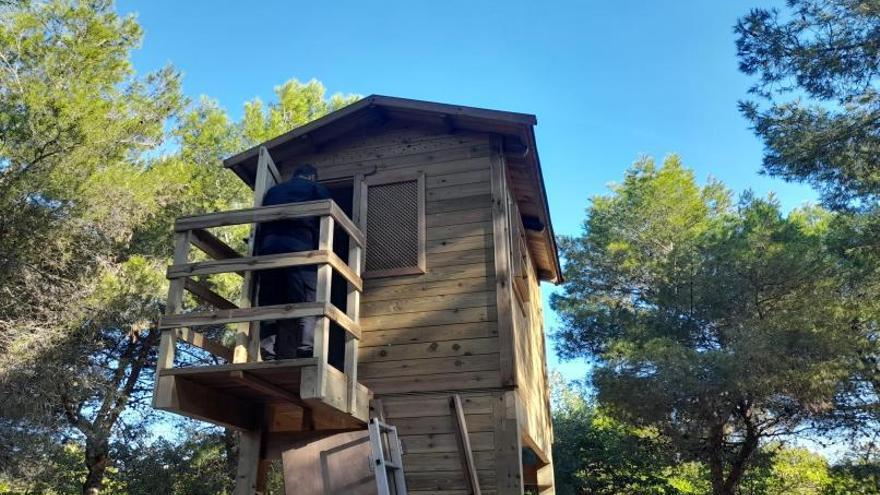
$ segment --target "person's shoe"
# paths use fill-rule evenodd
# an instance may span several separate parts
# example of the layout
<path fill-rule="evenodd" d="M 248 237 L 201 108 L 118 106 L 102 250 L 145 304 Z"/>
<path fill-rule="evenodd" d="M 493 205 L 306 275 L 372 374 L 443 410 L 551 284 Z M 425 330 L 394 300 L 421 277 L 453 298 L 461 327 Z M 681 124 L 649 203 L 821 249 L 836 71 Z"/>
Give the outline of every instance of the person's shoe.
<path fill-rule="evenodd" d="M 308 358 L 313 357 L 313 352 L 314 354 L 313 348 L 309 347 L 301 347 L 303 348 L 298 348 L 296 354 L 297 358 Z"/>

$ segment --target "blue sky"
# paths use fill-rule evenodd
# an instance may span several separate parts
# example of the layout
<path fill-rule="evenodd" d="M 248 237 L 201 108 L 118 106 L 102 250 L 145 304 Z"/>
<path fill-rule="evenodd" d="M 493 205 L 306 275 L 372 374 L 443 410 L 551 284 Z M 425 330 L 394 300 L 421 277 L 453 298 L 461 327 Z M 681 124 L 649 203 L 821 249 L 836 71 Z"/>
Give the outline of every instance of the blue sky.
<path fill-rule="evenodd" d="M 257 96 L 270 101 L 273 87 L 291 78 L 321 80 L 330 92 L 390 95 L 537 114 L 536 131 L 556 233 L 578 233 L 589 197 L 606 191 L 640 155 L 680 154 L 701 180 L 713 175 L 736 191 L 775 192 L 786 209 L 817 198 L 811 189 L 759 175 L 762 146 L 737 111 L 736 102 L 746 96 L 749 80 L 737 71 L 732 25 L 751 8 L 782 3 L 754 0 L 714 2 L 709 0 L 540 2 L 512 0 L 493 2 L 447 0 L 440 2 L 259 2 L 154 0 L 118 2 L 119 11 L 136 13 L 145 33 L 143 46 L 133 57 L 137 71 L 144 72 L 170 63 L 184 72 L 184 91 L 194 98 L 204 94 L 218 100 L 236 118 L 240 116 L 243 102 Z M 553 355 L 550 363 L 572 378 L 582 377 L 586 368 L 580 363 L 559 364 Z M 547 310 L 549 330 L 555 325 L 551 311 Z"/>

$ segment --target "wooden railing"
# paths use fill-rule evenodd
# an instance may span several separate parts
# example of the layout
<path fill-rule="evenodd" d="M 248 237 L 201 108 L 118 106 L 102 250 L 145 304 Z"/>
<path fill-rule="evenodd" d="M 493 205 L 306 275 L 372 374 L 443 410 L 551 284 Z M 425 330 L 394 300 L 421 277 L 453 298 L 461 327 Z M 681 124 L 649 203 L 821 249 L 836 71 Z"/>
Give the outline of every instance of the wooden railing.
<path fill-rule="evenodd" d="M 315 331 L 314 356 L 322 368 L 328 366 L 329 324 L 333 322 L 346 331 L 344 370 L 347 388 L 349 409 L 355 404 L 358 341 L 361 334 L 358 322 L 360 297 L 363 285 L 360 275 L 365 236 L 331 199 L 292 204 L 260 207 L 179 218 L 175 224 L 175 246 L 173 263 L 167 270 L 170 285 L 166 313 L 159 324 L 162 331 L 157 372 L 173 367 L 177 341 L 182 340 L 235 364 L 260 361 L 259 321 L 317 316 Z M 317 265 L 316 301 L 266 306 L 252 306 L 256 294 L 255 271 L 310 265 Z M 256 224 L 297 218 L 319 218 L 319 242 L 316 250 L 267 255 L 253 255 Z M 242 295 L 237 305 L 214 291 L 206 284 L 190 277 L 236 272 L 244 277 Z M 242 224 L 252 224 L 249 255 L 242 255 L 205 229 Z M 234 347 L 227 347 L 190 327 L 238 323 Z M 331 281 L 334 270 L 347 282 L 346 312 L 331 303 Z M 344 262 L 333 250 L 333 238 L 336 225 L 349 237 L 348 259 Z M 182 312 L 184 291 L 188 291 L 199 300 L 215 308 L 210 311 Z M 196 247 L 212 259 L 205 261 L 189 262 L 190 246 Z"/>

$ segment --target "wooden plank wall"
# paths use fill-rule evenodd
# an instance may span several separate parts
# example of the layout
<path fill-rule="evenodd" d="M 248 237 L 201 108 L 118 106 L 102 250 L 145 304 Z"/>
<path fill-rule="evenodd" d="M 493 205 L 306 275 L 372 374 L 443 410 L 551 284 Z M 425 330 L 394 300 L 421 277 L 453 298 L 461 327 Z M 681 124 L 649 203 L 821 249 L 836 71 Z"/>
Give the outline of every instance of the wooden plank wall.
<path fill-rule="evenodd" d="M 524 259 L 524 268 L 521 272 L 525 279 L 526 301 L 514 290 L 513 314 L 515 342 L 517 393 L 522 404 L 520 417 L 523 424 L 524 434 L 532 443 L 538 454 L 549 460 L 551 455 L 552 433 L 552 421 L 549 409 L 549 394 L 543 319 L 542 300 L 539 282 L 529 252 L 522 249 L 529 243 L 513 241 L 512 246 L 512 257 Z M 519 223 L 512 230 L 517 235 L 525 235 L 516 201 L 511 201 L 512 221 Z"/>
<path fill-rule="evenodd" d="M 462 458 L 455 432 L 457 428 L 449 403 L 450 396 L 445 394 L 431 395 L 411 395 L 387 396 L 382 399 L 386 420 L 398 428 L 405 453 L 403 457 L 408 489 L 412 494 L 453 495 L 463 495 L 470 493 L 466 474 L 463 468 Z M 474 393 L 460 394 L 475 464 L 482 494 L 496 494 L 495 447 L 495 423 L 494 416 L 495 404 L 499 402 L 501 393 Z"/>
<path fill-rule="evenodd" d="M 530 433 L 549 454 L 549 419 L 539 396 L 545 393 L 542 320 L 538 287 L 526 320 L 516 320 L 519 338 L 515 343 L 520 392 L 504 391 L 501 377 L 498 333 L 490 169 L 491 137 L 487 135 L 449 133 L 393 123 L 385 128 L 348 136 L 339 145 L 280 163 L 282 175 L 287 176 L 301 162 L 317 167 L 320 180 L 386 173 L 425 173 L 427 265 L 425 274 L 366 279 L 361 301 L 362 331 L 358 377 L 384 403 L 386 420 L 397 426 L 403 439 L 408 485 L 413 493 L 452 495 L 468 493 L 453 428 L 454 424 L 448 402 L 450 393 L 460 393 L 464 402 L 466 420 L 483 494 L 522 493 L 520 460 L 520 420 L 529 426 Z M 523 314 L 522 309 L 514 304 L 513 312 Z M 516 403 L 527 404 L 523 411 Z"/>
<path fill-rule="evenodd" d="M 489 137 L 485 135 L 451 134 L 392 123 L 390 128 L 376 129 L 344 138 L 337 147 L 324 149 L 318 154 L 301 157 L 282 166 L 282 175 L 288 175 L 298 163 L 309 163 L 318 168 L 319 180 L 388 173 L 425 173 L 427 267 L 425 274 L 366 279 L 362 295 L 360 320 L 363 332 L 360 350 L 358 376 L 376 395 L 412 392 L 482 389 L 500 386 L 496 311 L 489 169 Z"/>

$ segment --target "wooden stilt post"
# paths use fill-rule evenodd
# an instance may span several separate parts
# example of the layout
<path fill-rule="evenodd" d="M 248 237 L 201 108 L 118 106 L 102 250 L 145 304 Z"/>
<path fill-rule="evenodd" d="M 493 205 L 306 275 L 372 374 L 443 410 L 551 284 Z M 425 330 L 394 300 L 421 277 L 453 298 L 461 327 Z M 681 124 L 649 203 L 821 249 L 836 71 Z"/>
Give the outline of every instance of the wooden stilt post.
<path fill-rule="evenodd" d="M 177 340 L 182 329 L 164 329 L 161 333 L 154 385 L 153 403 L 154 407 L 164 407 L 171 403 L 172 397 L 168 396 L 173 392 L 173 378 L 169 378 L 163 381 L 160 375 L 162 370 L 172 368 L 174 364 Z M 185 278 L 170 280 L 169 287 L 167 305 L 165 309 L 166 316 L 182 312 Z M 190 249 L 191 232 L 187 231 L 174 234 L 174 246 L 173 263 L 187 263 Z"/>
<path fill-rule="evenodd" d="M 315 391 L 317 395 L 323 397 L 326 393 L 326 369 L 328 365 L 330 320 L 326 316 L 318 317 L 315 329 L 313 355 L 318 359 Z M 331 293 L 332 267 L 328 262 L 317 267 L 316 302 L 330 303 Z M 325 216 L 320 219 L 318 250 L 323 251 L 333 251 L 334 219 L 330 216 Z"/>
<path fill-rule="evenodd" d="M 356 411 L 358 350 L 359 346 L 358 339 L 346 331 L 345 342 L 344 372 L 347 383 L 347 393 L 348 413 Z M 360 293 L 352 284 L 348 284 L 346 311 L 347 315 L 354 323 L 359 323 L 360 305 Z M 356 244 L 355 239 L 350 239 L 348 266 L 356 275 L 361 276 L 361 266 L 362 248 Z"/>
<path fill-rule="evenodd" d="M 261 415 L 261 428 L 240 433 L 239 454 L 234 495 L 252 495 L 259 493 L 265 483 L 265 469 L 261 469 L 262 463 L 262 448 L 266 419 Z M 242 322 L 237 327 L 233 357 L 233 363 L 253 362 L 260 361 L 260 322 Z M 280 181 L 280 176 L 266 148 L 260 147 L 257 171 L 254 189 L 254 207 L 262 206 L 264 197 L 268 189 Z M 251 307 L 256 299 L 258 280 L 254 272 L 248 271 L 244 277 L 239 307 L 244 308 Z M 258 225 L 252 225 L 248 245 L 248 256 L 255 255 L 255 244 Z"/>

